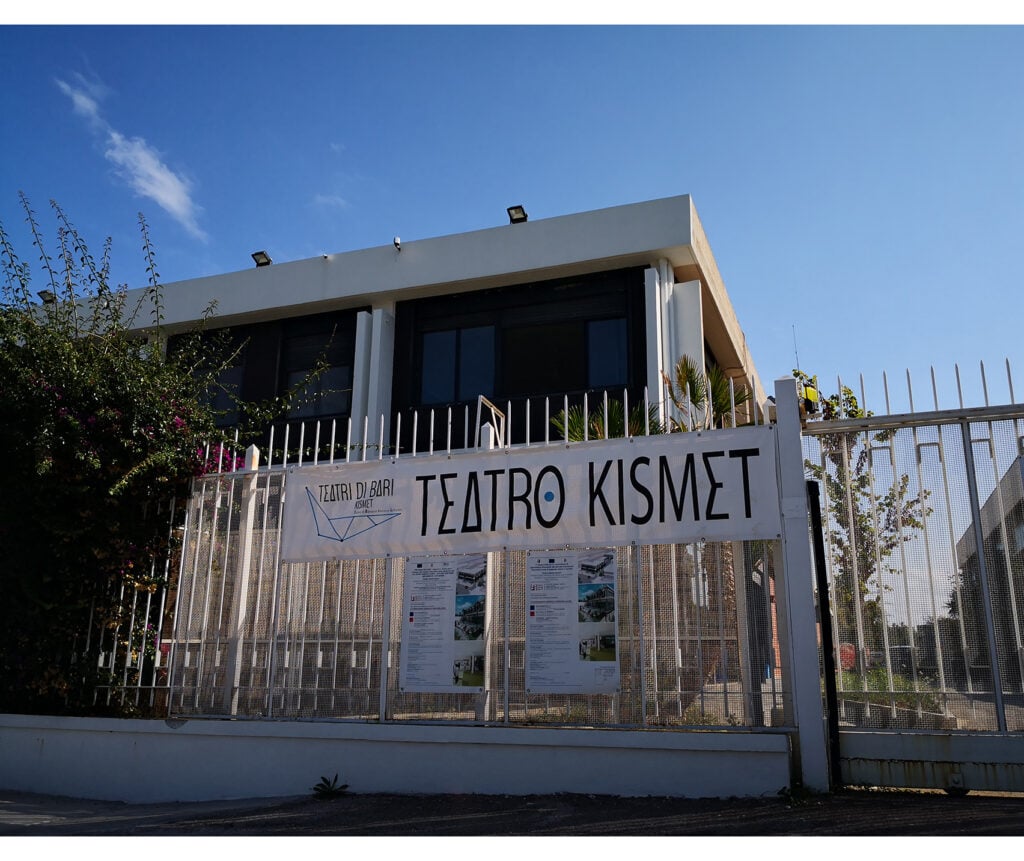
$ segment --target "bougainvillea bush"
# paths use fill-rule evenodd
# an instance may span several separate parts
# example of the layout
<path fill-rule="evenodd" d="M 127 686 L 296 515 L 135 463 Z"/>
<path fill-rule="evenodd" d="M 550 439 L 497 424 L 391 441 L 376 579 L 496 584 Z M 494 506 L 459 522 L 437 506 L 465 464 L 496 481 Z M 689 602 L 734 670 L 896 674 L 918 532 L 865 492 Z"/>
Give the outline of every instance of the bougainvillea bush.
<path fill-rule="evenodd" d="M 169 502 L 186 493 L 190 479 L 205 469 L 204 451 L 218 438 L 208 396 L 221 362 L 215 341 L 186 336 L 183 347 L 167 356 L 161 322 L 161 290 L 145 221 L 139 218 L 149 285 L 142 300 L 130 305 L 127 290 L 110 285 L 110 240 L 97 261 L 57 204 L 53 204 L 57 235 L 50 248 L 26 199 L 22 199 L 34 246 L 32 266 L 16 253 L 10 235 L 0 223 L 0 253 L 3 279 L 0 310 L 0 711 L 83 714 L 96 710 L 95 686 L 113 682 L 98 665 L 99 632 L 123 624 L 122 589 L 155 590 L 163 582 L 165 557 L 170 533 Z"/>

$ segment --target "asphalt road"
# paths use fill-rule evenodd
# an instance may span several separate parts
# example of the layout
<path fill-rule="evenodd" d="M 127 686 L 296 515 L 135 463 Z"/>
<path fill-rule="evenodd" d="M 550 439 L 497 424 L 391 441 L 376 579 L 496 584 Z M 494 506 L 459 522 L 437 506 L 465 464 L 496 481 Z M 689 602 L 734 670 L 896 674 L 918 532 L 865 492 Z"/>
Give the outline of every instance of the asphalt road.
<path fill-rule="evenodd" d="M 939 792 L 909 792 L 886 790 L 847 790 L 824 796 L 730 799 L 626 798 L 580 795 L 513 796 L 348 794 L 327 800 L 309 797 L 170 804 L 135 805 L 0 791 L 0 835 L 159 835 L 163 836 L 288 835 L 387 836 L 612 835 L 725 835 L 738 836 L 783 835 L 1024 835 L 1024 794 L 973 794 L 958 799 Z"/>

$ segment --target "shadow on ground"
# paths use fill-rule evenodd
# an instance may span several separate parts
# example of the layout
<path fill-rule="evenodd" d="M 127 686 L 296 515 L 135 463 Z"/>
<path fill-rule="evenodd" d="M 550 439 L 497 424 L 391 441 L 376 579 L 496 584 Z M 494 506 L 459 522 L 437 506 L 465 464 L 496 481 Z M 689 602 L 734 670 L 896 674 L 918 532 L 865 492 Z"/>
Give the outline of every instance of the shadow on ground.
<path fill-rule="evenodd" d="M 973 794 L 957 799 L 943 793 L 881 790 L 846 790 L 824 796 L 729 799 L 627 798 L 581 795 L 512 796 L 348 794 L 325 800 L 314 798 L 259 799 L 181 804 L 133 805 L 17 793 L 0 793 L 0 835 L 337 835 L 341 836 L 402 835 L 732 835 L 1024 835 L 1024 794 Z"/>

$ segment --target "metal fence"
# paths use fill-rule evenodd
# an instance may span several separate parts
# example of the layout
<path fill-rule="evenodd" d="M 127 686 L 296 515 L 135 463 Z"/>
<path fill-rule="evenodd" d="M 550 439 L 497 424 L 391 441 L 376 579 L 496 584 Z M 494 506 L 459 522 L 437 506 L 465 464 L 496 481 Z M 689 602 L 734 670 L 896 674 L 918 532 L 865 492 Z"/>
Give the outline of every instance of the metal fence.
<path fill-rule="evenodd" d="M 529 694 L 525 688 L 526 552 L 513 549 L 488 554 L 489 601 L 483 693 L 410 693 L 399 688 L 405 558 L 287 564 L 279 562 L 280 518 L 288 466 L 383 458 L 385 451 L 382 419 L 376 446 L 367 439 L 371 429 L 308 424 L 291 427 L 279 446 L 270 442 L 271 462 L 254 471 L 233 470 L 197 479 L 189 508 L 174 606 L 175 630 L 163 647 L 169 650 L 170 714 L 177 715 L 335 720 L 655 727 L 755 727 L 791 725 L 791 708 L 784 688 L 774 596 L 778 541 L 762 541 L 614 547 L 617 568 L 619 692 L 611 694 Z M 500 436 L 508 415 L 483 401 L 459 418 L 470 440 L 476 427 L 491 422 Z M 436 450 L 456 459 L 450 444 L 453 416 L 447 415 Z M 608 398 L 598 405 L 597 435 L 608 425 Z M 245 528 L 243 497 L 254 499 L 253 528 Z M 244 559 L 248 575 L 243 595 L 236 574 Z M 430 456 L 412 451 L 388 454 L 395 457 Z M 689 422 L 710 423 L 695 410 Z"/>
<path fill-rule="evenodd" d="M 889 414 L 889 385 L 883 377 L 885 414 L 806 422 L 804 448 L 808 472 L 821 486 L 841 724 L 851 727 L 942 730 L 1024 731 L 1024 493 L 1024 406 L 1014 401 L 1012 373 L 1007 363 L 1008 405 L 990 405 L 985 369 L 980 367 L 985 405 L 965 408 L 959 369 L 956 373 L 959 406 L 940 411 L 934 372 L 931 381 L 932 411 L 914 412 L 914 390 L 907 376 L 908 413 Z M 862 406 L 866 403 L 862 379 L 859 393 Z"/>
<path fill-rule="evenodd" d="M 101 618 L 93 610 L 86 632 L 85 654 L 91 653 L 89 640 L 96 638 L 98 647 L 97 674 L 100 683 L 95 689 L 94 704 L 118 706 L 122 714 L 135 710 L 145 715 L 166 713 L 167 704 L 167 656 L 169 647 L 163 644 L 173 636 L 173 618 L 169 611 L 174 595 L 168 588 L 176 572 L 177 557 L 171 551 L 152 562 L 148 577 L 141 578 L 147 585 L 134 587 L 123 582 L 113 616 Z M 165 523 L 171 539 L 167 545 L 173 545 L 176 521 L 176 506 L 173 500 L 153 513 L 159 522 Z"/>

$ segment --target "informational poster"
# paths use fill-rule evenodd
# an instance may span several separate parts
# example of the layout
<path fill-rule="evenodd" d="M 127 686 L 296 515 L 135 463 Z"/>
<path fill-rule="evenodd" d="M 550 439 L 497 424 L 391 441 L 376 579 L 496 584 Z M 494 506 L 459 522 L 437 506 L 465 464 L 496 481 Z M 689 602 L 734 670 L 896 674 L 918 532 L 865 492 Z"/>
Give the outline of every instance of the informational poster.
<path fill-rule="evenodd" d="M 611 548 L 572 552 L 532 551 L 527 556 L 526 605 L 526 688 L 528 693 L 612 693 L 618 691 L 620 684 L 617 639 L 616 557 Z"/>
<path fill-rule="evenodd" d="M 400 671 L 400 687 L 403 692 L 481 692 L 484 686 L 487 554 L 468 554 L 459 556 L 409 557 L 406 563 L 403 602 L 403 623 Z"/>
<path fill-rule="evenodd" d="M 526 549 L 566 546 L 611 546 L 780 537 L 780 523 L 774 426 L 594 441 L 586 443 L 461 453 L 458 457 L 422 456 L 296 468 L 288 472 L 284 500 L 281 557 L 284 562 L 496 551 L 508 546 Z"/>

